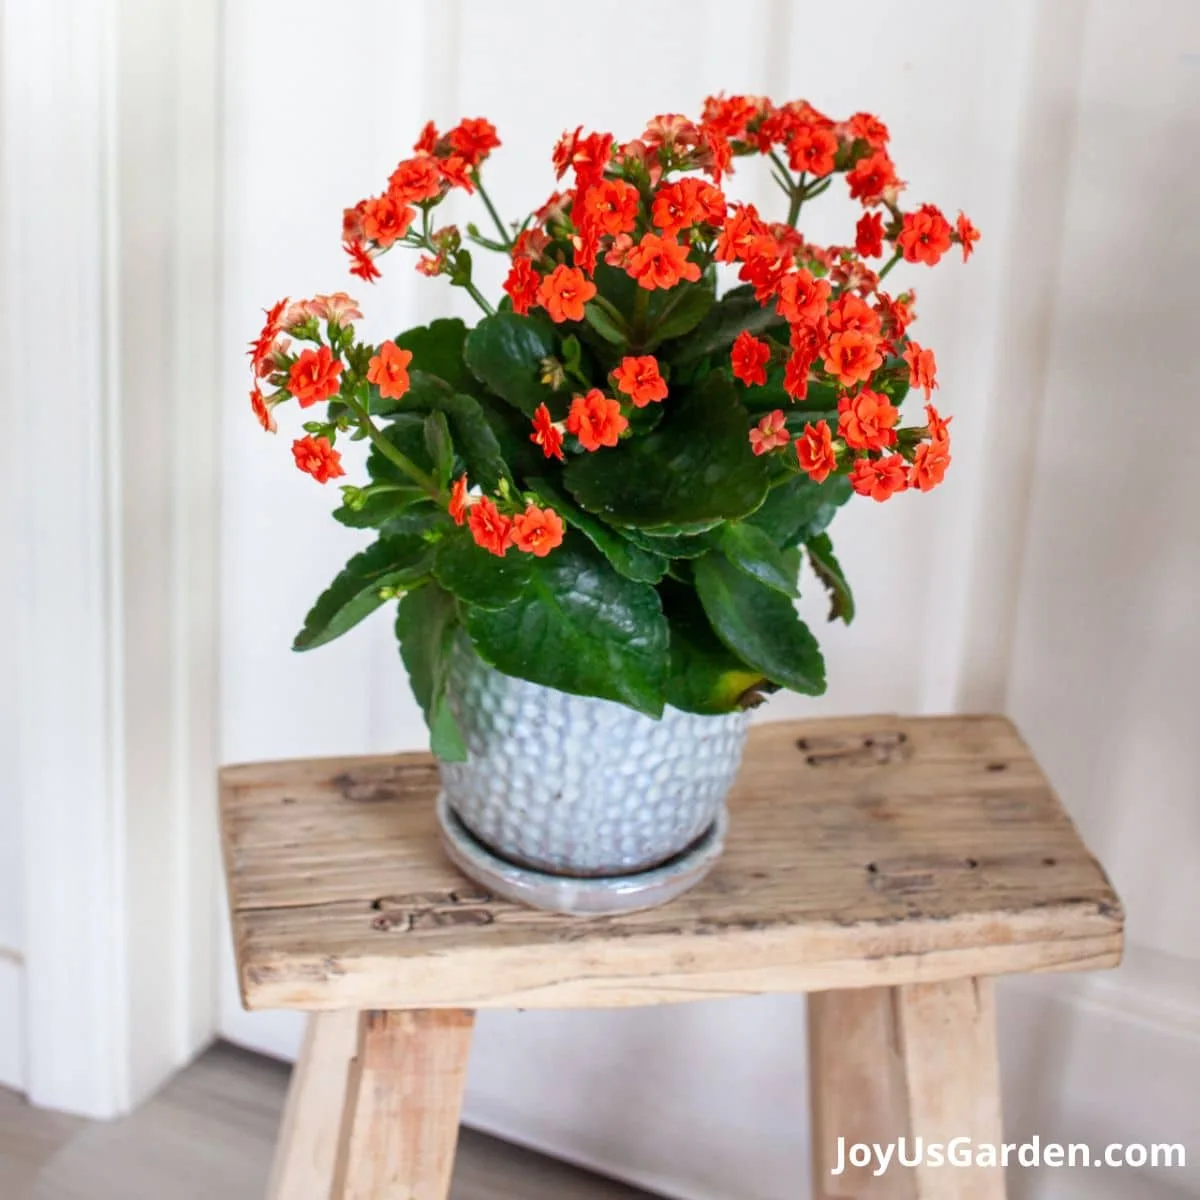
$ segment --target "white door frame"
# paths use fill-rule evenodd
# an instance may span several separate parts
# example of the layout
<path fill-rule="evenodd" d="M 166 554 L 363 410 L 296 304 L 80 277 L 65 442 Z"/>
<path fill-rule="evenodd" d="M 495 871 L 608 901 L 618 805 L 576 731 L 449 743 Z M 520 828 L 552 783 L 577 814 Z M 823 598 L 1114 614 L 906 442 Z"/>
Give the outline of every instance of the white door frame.
<path fill-rule="evenodd" d="M 118 1115 L 146 1096 L 211 1038 L 215 1025 L 215 670 L 216 362 L 219 220 L 219 3 L 166 0 L 3 0 L 0 72 L 0 213 L 3 241 L 5 378 L 22 447 L 16 480 L 18 553 L 9 570 L 16 584 L 19 720 L 17 787 L 24 821 L 23 1083 L 33 1103 L 97 1117 Z"/>

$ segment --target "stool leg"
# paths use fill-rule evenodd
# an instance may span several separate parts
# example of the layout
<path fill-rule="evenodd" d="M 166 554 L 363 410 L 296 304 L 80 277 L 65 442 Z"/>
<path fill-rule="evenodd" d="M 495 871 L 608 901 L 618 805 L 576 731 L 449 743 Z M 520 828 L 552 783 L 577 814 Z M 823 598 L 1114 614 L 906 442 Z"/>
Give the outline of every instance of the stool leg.
<path fill-rule="evenodd" d="M 358 1017 L 357 1012 L 321 1012 L 310 1016 L 303 1046 L 292 1076 L 276 1146 L 275 1157 L 267 1193 L 268 1200 L 329 1200 L 340 1132 L 348 1066 L 356 1048 Z"/>
<path fill-rule="evenodd" d="M 447 1200 L 452 1170 L 475 1013 L 465 1010 L 368 1011 L 360 1015 L 357 1054 L 351 1064 L 331 1200 Z"/>
<path fill-rule="evenodd" d="M 892 1165 L 881 1175 L 873 1174 L 878 1162 L 860 1168 L 848 1164 L 849 1147 L 856 1143 L 886 1146 L 906 1136 L 908 1157 L 914 1153 L 916 1138 L 946 1146 L 955 1138 L 969 1138 L 973 1148 L 983 1143 L 999 1147 L 1002 1140 L 993 992 L 990 979 L 966 979 L 952 982 L 815 994 L 809 997 L 815 1197 L 825 1200 L 1005 1200 L 1004 1176 L 1001 1167 L 918 1166 L 913 1170 Z"/>

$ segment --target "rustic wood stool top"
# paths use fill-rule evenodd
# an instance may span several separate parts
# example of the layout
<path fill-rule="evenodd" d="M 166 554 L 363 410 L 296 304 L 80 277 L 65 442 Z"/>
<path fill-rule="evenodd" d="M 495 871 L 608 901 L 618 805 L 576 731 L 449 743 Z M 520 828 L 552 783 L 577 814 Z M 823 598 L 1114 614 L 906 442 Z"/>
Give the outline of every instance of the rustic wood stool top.
<path fill-rule="evenodd" d="M 660 910 L 603 918 L 558 917 L 492 898 L 464 878 L 443 855 L 434 817 L 437 771 L 427 753 L 232 766 L 221 773 L 223 836 L 239 974 L 246 1007 L 369 1010 L 506 1007 L 612 1007 L 752 994 L 897 986 L 1005 973 L 1113 967 L 1122 954 L 1123 916 L 1119 900 L 1011 723 L 996 716 L 919 718 L 873 716 L 755 726 L 730 804 L 731 826 L 726 852 L 708 879 Z"/>

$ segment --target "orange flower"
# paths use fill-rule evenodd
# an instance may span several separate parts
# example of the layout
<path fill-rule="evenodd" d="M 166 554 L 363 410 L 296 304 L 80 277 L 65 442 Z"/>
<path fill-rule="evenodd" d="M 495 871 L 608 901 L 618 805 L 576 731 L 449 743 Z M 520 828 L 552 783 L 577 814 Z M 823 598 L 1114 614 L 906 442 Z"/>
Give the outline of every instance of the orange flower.
<path fill-rule="evenodd" d="M 948 444 L 944 442 L 934 441 L 920 444 L 916 450 L 909 478 L 912 485 L 922 491 L 927 491 L 940 484 L 951 461 Z"/>
<path fill-rule="evenodd" d="M 687 260 L 688 249 L 673 239 L 660 237 L 648 232 L 628 254 L 626 272 L 637 280 L 639 286 L 648 290 L 674 287 L 681 279 L 694 282 L 699 280 L 701 272 L 698 265 Z"/>
<path fill-rule="evenodd" d="M 323 345 L 316 350 L 306 349 L 292 365 L 287 382 L 287 387 L 303 409 L 331 397 L 339 391 L 339 375 L 342 369 L 342 363 L 332 355 L 328 347 Z"/>
<path fill-rule="evenodd" d="M 855 330 L 877 337 L 881 333 L 882 322 L 878 313 L 857 296 L 851 293 L 843 293 L 829 310 L 829 327 L 832 332 L 839 333 Z"/>
<path fill-rule="evenodd" d="M 612 153 L 613 139 L 610 133 L 593 133 L 581 138 L 582 130 L 581 125 L 572 133 L 564 133 L 555 148 L 553 158 L 557 178 L 561 178 L 569 166 L 574 168 L 578 187 L 581 191 L 600 182 Z"/>
<path fill-rule="evenodd" d="M 636 407 L 642 408 L 651 403 L 664 400 L 668 393 L 668 387 L 660 372 L 656 358 L 651 355 L 625 357 L 613 373 L 617 389 L 629 396 Z"/>
<path fill-rule="evenodd" d="M 343 209 L 342 241 L 347 242 L 360 241 L 364 238 L 363 223 L 363 217 L 367 201 L 363 200 L 358 202 L 354 207 Z"/>
<path fill-rule="evenodd" d="M 878 339 L 868 333 L 858 330 L 851 330 L 831 335 L 824 359 L 823 368 L 843 386 L 850 386 L 858 382 L 867 382 L 875 370 L 882 365 L 883 360 L 878 348 Z"/>
<path fill-rule="evenodd" d="M 883 253 L 883 223 L 881 215 L 877 213 L 866 213 L 857 221 L 855 247 L 858 254 L 864 257 L 880 257 Z"/>
<path fill-rule="evenodd" d="M 450 144 L 472 167 L 477 167 L 490 152 L 501 144 L 494 126 L 483 117 L 463 120 L 446 134 Z"/>
<path fill-rule="evenodd" d="M 795 444 L 800 467 L 807 473 L 814 483 L 821 484 L 836 468 L 836 456 L 832 442 L 832 435 L 827 422 L 823 419 L 815 424 L 809 422 Z"/>
<path fill-rule="evenodd" d="M 789 357 L 785 367 L 783 386 L 786 393 L 795 401 L 800 401 L 806 398 L 809 374 L 813 359 L 801 351 L 794 351 Z"/>
<path fill-rule="evenodd" d="M 724 222 L 726 208 L 723 193 L 711 184 L 690 176 L 660 188 L 652 205 L 652 218 L 654 225 L 661 229 L 664 237 L 673 237 L 685 230 L 700 224 L 720 225 Z"/>
<path fill-rule="evenodd" d="M 904 351 L 903 358 L 910 368 L 909 385 L 913 388 L 922 388 L 927 401 L 930 397 L 932 390 L 938 387 L 936 376 L 936 363 L 934 353 L 931 349 L 925 349 L 915 342 L 910 342 Z"/>
<path fill-rule="evenodd" d="M 533 554 L 538 557 L 544 557 L 563 542 L 564 534 L 564 525 L 558 514 L 551 509 L 542 509 L 530 503 L 523 514 L 519 514 L 512 522 L 510 541 L 519 550 Z"/>
<path fill-rule="evenodd" d="M 907 262 L 923 262 L 931 266 L 936 264 L 951 245 L 951 226 L 936 206 L 926 204 L 914 213 L 904 215 L 902 230 L 896 242 Z"/>
<path fill-rule="evenodd" d="M 276 339 L 282 328 L 281 320 L 288 307 L 288 299 L 286 296 L 268 310 L 263 310 L 266 320 L 257 338 L 251 342 L 248 354 L 251 358 L 252 371 L 255 377 L 262 377 L 271 373 Z"/>
<path fill-rule="evenodd" d="M 499 512 L 492 500 L 483 496 L 479 501 L 470 507 L 467 523 L 475 542 L 481 547 L 498 556 L 503 557 L 507 550 L 513 521 Z"/>
<path fill-rule="evenodd" d="M 853 114 L 848 123 L 848 127 L 852 137 L 856 140 L 866 141 L 873 149 L 882 149 L 887 143 L 889 139 L 889 132 L 887 126 L 875 116 L 864 112 Z"/>
<path fill-rule="evenodd" d="M 819 178 L 833 172 L 838 144 L 836 136 L 828 130 L 805 123 L 799 125 L 788 143 L 789 164 L 793 170 L 809 173 Z"/>
<path fill-rule="evenodd" d="M 852 396 L 843 395 L 838 402 L 838 433 L 852 450 L 883 450 L 896 442 L 894 427 L 899 418 L 899 410 L 884 396 L 867 388 Z"/>
<path fill-rule="evenodd" d="M 541 281 L 538 291 L 538 300 L 545 308 L 555 323 L 583 320 L 584 315 L 584 305 L 596 295 L 596 286 L 577 268 L 560 265 Z"/>
<path fill-rule="evenodd" d="M 877 460 L 862 457 L 856 460 L 849 478 L 854 491 L 860 495 L 869 496 L 881 503 L 896 493 L 905 490 L 908 485 L 908 470 L 902 457 L 896 453 Z"/>
<path fill-rule="evenodd" d="M 584 212 L 603 233 L 614 235 L 625 233 L 633 229 L 637 219 L 638 193 L 634 186 L 622 180 L 605 180 L 587 192 L 584 201 Z"/>
<path fill-rule="evenodd" d="M 411 352 L 400 348 L 392 341 L 386 341 L 380 345 L 378 354 L 371 358 L 368 365 L 367 380 L 379 387 L 380 397 L 388 399 L 401 399 L 409 390 L 411 385 L 407 369 L 413 357 Z"/>
<path fill-rule="evenodd" d="M 603 446 L 615 447 L 618 443 L 620 435 L 628 426 L 628 421 L 621 413 L 621 406 L 617 400 L 607 397 L 598 389 L 593 388 L 584 396 L 574 396 L 566 422 L 566 430 L 576 436 L 586 451 L 594 451 Z"/>
<path fill-rule="evenodd" d="M 765 385 L 767 378 L 765 369 L 771 357 L 771 347 L 766 341 L 756 338 L 746 330 L 741 330 L 731 347 L 731 363 L 734 376 L 748 386 Z"/>
<path fill-rule="evenodd" d="M 426 154 L 399 163 L 388 179 L 388 193 L 396 203 L 406 205 L 436 198 L 441 190 L 441 176 L 435 159 Z"/>
<path fill-rule="evenodd" d="M 815 279 L 807 269 L 788 273 L 780 282 L 777 295 L 777 311 L 790 324 L 817 321 L 826 311 L 831 288 L 829 282 L 823 279 Z"/>
<path fill-rule="evenodd" d="M 300 470 L 310 474 L 320 483 L 326 483 L 329 479 L 344 476 L 345 472 L 341 466 L 341 457 L 326 437 L 307 436 L 293 442 L 293 453 L 296 465 Z"/>
<path fill-rule="evenodd" d="M 432 154 L 440 140 L 436 125 L 432 120 L 426 122 L 417 141 L 412 148 L 416 154 Z"/>
<path fill-rule="evenodd" d="M 251 406 L 254 414 L 265 431 L 274 433 L 278 430 L 269 406 L 266 403 L 260 388 L 256 385 L 250 393 Z"/>
<path fill-rule="evenodd" d="M 793 256 L 771 235 L 762 235 L 745 248 L 743 265 L 739 273 L 739 279 L 750 284 L 754 288 L 756 299 L 764 305 L 776 293 L 793 262 Z"/>
<path fill-rule="evenodd" d="M 864 205 L 869 206 L 879 201 L 885 190 L 897 186 L 899 182 L 896 176 L 894 166 L 886 152 L 880 150 L 862 159 L 846 175 L 851 198 L 860 198 Z"/>
<path fill-rule="evenodd" d="M 339 292 L 327 295 L 317 295 L 310 302 L 311 311 L 317 317 L 338 325 L 345 325 L 356 319 L 362 319 L 363 314 L 358 307 L 357 302 L 344 292 Z"/>
<path fill-rule="evenodd" d="M 627 266 L 629 254 L 634 244 L 630 235 L 626 233 L 615 236 L 604 257 L 604 261 L 608 265 L 623 269 Z"/>
<path fill-rule="evenodd" d="M 367 282 L 372 282 L 381 277 L 381 273 L 375 265 L 372 256 L 367 250 L 361 241 L 357 240 L 344 242 L 343 248 L 353 261 L 349 272 Z"/>
<path fill-rule="evenodd" d="M 957 218 L 955 228 L 957 239 L 961 245 L 963 262 L 967 261 L 973 251 L 974 245 L 980 238 L 980 232 L 960 210 Z"/>
<path fill-rule="evenodd" d="M 389 194 L 366 202 L 363 215 L 363 230 L 366 237 L 375 242 L 381 249 L 387 249 L 407 233 L 415 214 L 415 210 L 407 206 L 401 206 Z"/>
<path fill-rule="evenodd" d="M 792 435 L 786 430 L 784 412 L 777 409 L 761 419 L 749 433 L 749 440 L 755 455 L 761 455 L 786 444 Z"/>
<path fill-rule="evenodd" d="M 468 504 L 467 498 L 468 482 L 466 474 L 456 478 L 451 488 L 451 495 L 447 510 L 457 526 L 461 526 L 465 522 Z"/>
<path fill-rule="evenodd" d="M 470 161 L 457 153 L 446 158 L 435 160 L 440 176 L 452 187 L 459 187 L 469 194 L 474 194 L 474 184 L 470 176 L 472 165 Z"/>
<path fill-rule="evenodd" d="M 731 262 L 744 260 L 748 251 L 757 238 L 768 233 L 753 204 L 734 205 L 717 241 L 714 256 L 718 262 Z"/>
<path fill-rule="evenodd" d="M 580 218 L 579 231 L 572 238 L 574 265 L 586 273 L 594 272 L 599 251 L 600 227 L 583 213 Z"/>
<path fill-rule="evenodd" d="M 943 419 L 933 405 L 926 403 L 925 410 L 930 437 L 936 443 L 943 444 L 948 450 L 950 439 L 948 427 L 953 418 Z"/>
<path fill-rule="evenodd" d="M 511 297 L 513 311 L 523 316 L 537 301 L 541 278 L 529 258 L 522 256 L 514 258 L 508 275 L 502 284 L 503 290 Z"/>
<path fill-rule="evenodd" d="M 543 402 L 535 411 L 533 418 L 534 432 L 530 437 L 530 441 L 539 446 L 547 458 L 555 458 L 564 462 L 564 454 L 562 448 L 562 435 L 553 422 L 548 407 Z"/>

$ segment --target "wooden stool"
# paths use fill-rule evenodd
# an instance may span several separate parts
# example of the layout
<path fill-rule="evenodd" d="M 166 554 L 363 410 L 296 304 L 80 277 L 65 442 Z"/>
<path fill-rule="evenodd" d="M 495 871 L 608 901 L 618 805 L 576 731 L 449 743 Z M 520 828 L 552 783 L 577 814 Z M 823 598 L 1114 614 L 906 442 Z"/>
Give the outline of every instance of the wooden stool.
<path fill-rule="evenodd" d="M 995 1198 L 1005 1196 L 1003 1171 L 980 1168 L 851 1169 L 833 1178 L 837 1140 L 888 1143 L 908 1133 L 933 1141 L 1002 1142 L 991 975 L 1111 967 L 1120 960 L 1124 926 L 1120 902 L 1011 724 L 1000 717 L 871 717 L 756 726 L 731 803 L 732 825 L 726 854 L 696 889 L 659 910 L 597 919 L 557 917 L 493 899 L 456 872 L 442 853 L 432 805 L 439 785 L 433 760 L 425 754 L 232 766 L 221 773 L 224 846 L 241 987 L 247 1008 L 297 1008 L 315 1012 L 288 1100 L 270 1192 L 273 1200 L 444 1200 L 448 1193 L 475 1009 L 615 1007 L 783 992 L 808 992 L 816 1197 Z"/>

